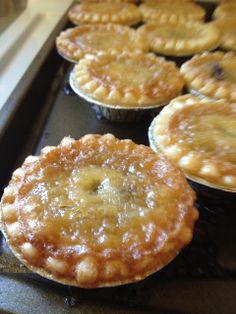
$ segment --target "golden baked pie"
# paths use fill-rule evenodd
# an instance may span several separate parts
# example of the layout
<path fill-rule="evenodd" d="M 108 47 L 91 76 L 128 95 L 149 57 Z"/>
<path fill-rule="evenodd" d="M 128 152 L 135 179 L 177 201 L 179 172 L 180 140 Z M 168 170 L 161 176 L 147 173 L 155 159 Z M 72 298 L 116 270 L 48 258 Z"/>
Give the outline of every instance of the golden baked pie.
<path fill-rule="evenodd" d="M 61 55 L 67 59 L 75 62 L 79 61 L 85 54 L 89 53 L 94 54 L 98 54 L 103 52 L 112 53 L 126 51 L 139 51 L 148 52 L 148 45 L 147 41 L 143 35 L 138 33 L 137 31 L 127 26 L 112 24 L 87 24 L 63 31 L 58 37 L 56 41 L 57 49 L 60 55 Z"/>
<path fill-rule="evenodd" d="M 217 99 L 225 99 L 229 101 L 236 101 L 236 58 L 235 54 L 230 52 L 227 53 L 219 52 L 220 51 L 212 53 L 204 53 L 201 55 L 197 55 L 182 65 L 181 71 L 184 76 L 185 82 L 189 90 L 198 94 L 212 98 Z"/>
<path fill-rule="evenodd" d="M 156 150 L 161 149 L 170 159 L 180 166 L 188 178 L 211 187 L 236 193 L 236 103 L 229 103 L 223 100 L 213 101 L 203 99 L 190 95 L 185 95 L 176 98 L 161 111 L 160 115 L 155 118 L 150 129 L 149 136 L 152 147 Z"/>
<path fill-rule="evenodd" d="M 236 2 L 230 1 L 232 2 L 229 2 L 223 3 L 216 7 L 215 12 L 214 10 L 213 17 L 216 18 L 225 18 L 236 17 Z"/>
<path fill-rule="evenodd" d="M 179 1 L 166 0 L 164 1 L 149 1 L 145 3 L 141 4 L 139 8 L 142 15 L 143 21 L 153 20 L 159 22 L 184 22 L 190 20 L 202 20 L 205 14 L 205 10 L 202 7 L 190 2 L 186 1 L 183 2 Z"/>
<path fill-rule="evenodd" d="M 78 25 L 82 24 L 99 23 L 109 23 L 120 24 L 131 25 L 135 24 L 139 22 L 141 18 L 140 13 L 136 5 L 131 3 L 127 3 L 119 2 L 121 3 L 102 2 L 97 3 L 84 3 L 76 5 L 70 10 L 68 14 L 69 18 L 74 24 Z"/>
<path fill-rule="evenodd" d="M 113 286 L 141 280 L 170 262 L 191 239 L 194 223 L 198 216 L 197 210 L 193 206 L 195 196 L 181 172 L 175 167 L 161 154 L 157 155 L 150 148 L 135 144 L 129 140 L 119 140 L 109 134 L 104 136 L 88 135 L 77 141 L 66 137 L 59 146 L 44 148 L 39 157 L 28 157 L 21 167 L 15 171 L 9 185 L 4 191 L 1 203 L 2 228 L 10 247 L 18 258 L 32 270 L 46 277 L 65 284 L 86 287 Z"/>
<path fill-rule="evenodd" d="M 74 87 L 91 98 L 116 107 L 131 108 L 150 107 L 163 105 L 181 93 L 184 83 L 181 75 L 174 62 L 167 62 L 164 58 L 158 57 L 152 54 L 134 53 L 123 53 L 113 55 L 107 54 L 96 56 L 88 56 L 81 60 L 75 67 L 72 74 L 72 79 L 74 83 Z"/>
<path fill-rule="evenodd" d="M 219 28 L 211 23 L 206 24 L 199 22 L 192 21 L 188 21 L 184 23 L 172 23 L 168 22 L 164 23 L 152 22 L 146 24 L 139 29 L 139 32 L 147 37 L 151 50 L 166 55 L 181 56 L 192 55 L 196 53 L 202 52 L 216 48 L 219 44 L 220 34 Z"/>
<path fill-rule="evenodd" d="M 221 31 L 221 47 L 227 50 L 231 50 L 236 51 L 236 18 L 234 17 L 226 17 L 228 18 L 224 18 L 216 20 L 215 23 L 220 29 Z"/>

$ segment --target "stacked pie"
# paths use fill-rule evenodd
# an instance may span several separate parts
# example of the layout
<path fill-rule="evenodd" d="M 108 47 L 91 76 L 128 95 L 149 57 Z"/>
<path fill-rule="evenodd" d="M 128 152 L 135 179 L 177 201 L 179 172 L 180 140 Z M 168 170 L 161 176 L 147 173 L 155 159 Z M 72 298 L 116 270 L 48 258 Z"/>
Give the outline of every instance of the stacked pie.
<path fill-rule="evenodd" d="M 56 41 L 57 49 L 60 55 L 69 60 L 75 62 L 79 61 L 86 54 L 97 54 L 105 52 L 113 54 L 124 51 L 139 51 L 148 52 L 148 44 L 145 36 L 139 33 L 135 30 L 127 26 L 112 24 L 87 24 L 65 30 L 58 36 Z"/>
<path fill-rule="evenodd" d="M 101 23 L 112 23 L 117 24 L 130 25 L 137 24 L 141 18 L 140 13 L 137 6 L 133 4 L 124 2 L 117 2 L 113 3 L 103 1 L 105 2 L 91 3 L 86 2 L 81 4 L 76 5 L 70 10 L 68 14 L 69 18 L 74 24 L 78 25 L 82 24 Z"/>
<path fill-rule="evenodd" d="M 230 101 L 236 101 L 236 57 L 234 53 L 230 52 L 226 53 L 218 51 L 213 53 L 204 53 L 201 55 L 197 55 L 182 65 L 181 71 L 184 76 L 186 86 L 190 91 L 199 95 L 216 99 L 224 99 Z"/>
<path fill-rule="evenodd" d="M 177 98 L 170 102 L 153 121 L 149 131 L 149 137 L 152 148 L 156 151 L 161 150 L 175 163 L 183 170 L 187 177 L 194 181 L 205 185 L 211 187 L 225 191 L 236 192 L 236 103 L 230 103 L 224 100 L 214 101 L 203 99 L 189 95 L 185 95 Z"/>
<path fill-rule="evenodd" d="M 102 136 L 98 135 L 88 135 L 77 141 L 66 137 L 58 147 L 45 147 L 39 156 L 29 156 L 20 168 L 15 171 L 8 186 L 4 191 L 1 203 L 1 222 L 2 230 L 12 251 L 28 268 L 44 277 L 66 284 L 88 288 L 119 285 L 140 280 L 155 272 L 170 262 L 191 240 L 194 224 L 199 214 L 194 206 L 195 195 L 187 183 L 182 173 L 165 158 L 161 153 L 157 154 L 147 147 L 135 144 L 129 140 L 119 140 L 110 134 Z"/>
<path fill-rule="evenodd" d="M 148 40 L 151 50 L 164 55 L 179 56 L 183 56 L 192 55 L 196 53 L 202 52 L 216 48 L 219 44 L 220 36 L 220 32 L 217 26 L 210 23 L 204 23 L 192 21 L 188 21 L 186 22 L 174 22 L 150 22 L 146 24 L 139 29 L 139 33 L 143 34 Z"/>

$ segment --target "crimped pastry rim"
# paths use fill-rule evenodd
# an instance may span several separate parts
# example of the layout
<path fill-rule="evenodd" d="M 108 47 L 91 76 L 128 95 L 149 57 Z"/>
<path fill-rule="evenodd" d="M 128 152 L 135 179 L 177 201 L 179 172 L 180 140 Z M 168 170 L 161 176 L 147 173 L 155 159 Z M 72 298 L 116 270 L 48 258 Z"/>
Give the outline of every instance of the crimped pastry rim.
<path fill-rule="evenodd" d="M 199 176 L 190 174 L 181 167 L 181 169 L 186 177 L 194 182 L 201 184 L 208 187 L 227 192 L 236 193 L 236 187 L 232 187 L 232 188 L 228 187 L 218 184 L 210 182 L 207 180 Z M 163 153 L 165 154 L 165 150 L 160 143 L 156 140 L 155 135 L 156 121 L 159 117 L 157 115 L 152 121 L 149 127 L 148 132 L 148 137 L 150 146 L 153 150 L 157 152 L 159 150 Z M 207 103 L 215 101 L 221 102 L 221 100 L 217 100 L 206 98 L 208 97 L 203 97 L 203 101 Z M 173 106 L 175 99 L 171 101 L 172 102 L 168 105 L 172 110 L 172 114 L 174 114 L 175 110 L 179 110 L 178 109 L 174 109 Z M 170 117 L 164 120 L 168 121 Z M 182 95 L 184 96 L 179 96 L 181 97 L 186 96 L 188 95 Z M 194 97 L 198 97 L 196 96 L 191 96 Z M 168 155 L 166 155 L 169 159 Z M 204 102 L 203 105 L 204 107 Z"/>
<path fill-rule="evenodd" d="M 34 272 L 46 278 L 63 284 L 86 288 L 105 287 L 116 286 L 134 282 L 139 281 L 156 272 L 160 269 L 167 265 L 171 260 L 175 258 L 178 254 L 191 240 L 193 232 L 194 224 L 198 216 L 198 213 L 193 204 L 194 196 L 194 192 L 191 192 L 188 199 L 186 211 L 190 216 L 183 218 L 180 225 L 177 222 L 176 228 L 169 234 L 167 242 L 165 245 L 172 244 L 168 250 L 162 251 L 162 247 L 160 250 L 160 254 L 162 252 L 161 258 L 156 265 L 152 266 L 147 272 L 140 271 L 141 275 L 129 276 L 126 281 L 125 279 L 105 282 L 95 285 L 97 286 L 92 285 L 80 284 L 76 280 L 61 278 L 63 277 L 51 273 L 45 269 L 45 266 L 33 266 L 24 258 L 24 254 L 19 252 L 14 242 L 11 245 L 11 237 L 8 233 L 2 207 L 3 203 L 1 201 L 0 208 L 0 221 L 3 233 L 6 239 L 7 243 L 13 252 L 16 257 L 28 268 Z M 185 228 L 191 230 L 191 237 L 181 237 L 182 233 Z M 17 183 L 20 179 L 18 178 L 13 182 Z M 150 257 L 154 260 L 154 254 Z M 180 181 L 185 179 L 181 176 Z M 46 153 L 42 152 L 41 157 Z M 18 244 L 21 245 L 22 243 Z"/>

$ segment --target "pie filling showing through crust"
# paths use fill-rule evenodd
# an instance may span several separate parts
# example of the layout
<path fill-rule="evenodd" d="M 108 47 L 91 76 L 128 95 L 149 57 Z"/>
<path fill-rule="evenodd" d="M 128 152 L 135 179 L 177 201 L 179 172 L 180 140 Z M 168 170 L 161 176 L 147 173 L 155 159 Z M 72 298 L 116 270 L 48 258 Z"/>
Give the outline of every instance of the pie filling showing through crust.
<path fill-rule="evenodd" d="M 149 20 L 154 20 L 160 22 L 185 22 L 189 20 L 201 20 L 204 18 L 205 12 L 202 7 L 190 2 L 184 1 L 185 2 L 177 1 L 168 1 L 164 1 L 148 2 L 140 5 L 140 10 L 144 21 Z"/>
<path fill-rule="evenodd" d="M 228 103 L 223 100 L 211 101 L 190 95 L 184 95 L 175 99 L 163 109 L 159 116 L 155 118 L 150 129 L 149 136 L 152 147 L 156 150 L 159 148 L 173 161 L 181 167 L 187 176 L 194 181 L 216 188 L 227 191 L 236 192 L 236 103 Z"/>
<path fill-rule="evenodd" d="M 107 54 L 96 56 L 85 56 L 75 67 L 72 73 L 74 84 L 78 89 L 83 91 L 87 95 L 94 99 L 117 108 L 132 108 L 153 107 L 166 104 L 169 100 L 179 95 L 184 85 L 182 77 L 174 62 L 168 62 L 163 58 L 157 57 L 153 54 L 133 53 L 124 53 L 112 55 Z"/>
<path fill-rule="evenodd" d="M 97 135 L 88 135 L 77 141 L 66 137 L 58 147 L 45 147 L 39 157 L 29 156 L 22 166 L 14 172 L 9 185 L 4 191 L 1 203 L 1 217 L 2 229 L 10 247 L 14 253 L 27 267 L 43 276 L 62 283 L 84 287 L 112 286 L 140 280 L 161 268 L 174 258 L 183 247 L 191 240 L 194 223 L 198 216 L 198 212 L 193 206 L 195 195 L 187 183 L 182 173 L 161 154 L 157 154 L 149 147 L 134 144 L 131 140 L 119 140 L 109 134 L 103 136 Z"/>
<path fill-rule="evenodd" d="M 98 23 L 103 23 L 108 24 L 106 23 L 122 24 L 131 25 L 136 24 L 141 21 L 141 16 L 137 6 L 135 4 L 122 2 L 118 3 L 104 2 L 97 3 L 84 3 L 76 5 L 69 11 L 68 16 L 73 23 L 77 25 L 83 24 Z"/>
<path fill-rule="evenodd" d="M 150 47 L 153 51 L 168 55 L 181 56 L 190 55 L 196 53 L 203 52 L 215 48 L 219 45 L 220 39 L 220 32 L 216 25 L 211 24 L 206 24 L 199 22 L 189 21 L 184 23 L 161 23 L 155 22 L 149 23 L 140 28 L 139 32 L 147 37 L 150 45 Z"/>
<path fill-rule="evenodd" d="M 148 45 L 146 40 L 144 36 L 140 34 L 133 29 L 127 26 L 118 25 L 114 24 L 88 24 L 86 25 L 82 25 L 62 32 L 58 37 L 56 41 L 57 47 L 59 53 L 66 58 L 75 62 L 81 59 L 84 55 L 88 53 L 93 54 L 98 54 L 104 52 L 113 53 L 125 51 L 139 51 L 148 52 Z"/>
<path fill-rule="evenodd" d="M 236 101 L 236 55 L 232 52 L 224 53 L 219 51 L 212 53 L 204 53 L 201 55 L 197 55 L 182 65 L 181 71 L 184 76 L 185 82 L 187 86 L 190 91 L 195 91 L 205 96 L 216 99 L 224 99 L 228 101 Z"/>

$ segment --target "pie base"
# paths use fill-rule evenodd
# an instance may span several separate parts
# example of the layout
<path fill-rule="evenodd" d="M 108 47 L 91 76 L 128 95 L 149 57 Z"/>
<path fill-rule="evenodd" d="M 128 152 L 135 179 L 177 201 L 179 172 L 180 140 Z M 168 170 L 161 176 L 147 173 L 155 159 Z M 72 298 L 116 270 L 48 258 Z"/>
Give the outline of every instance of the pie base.
<path fill-rule="evenodd" d="M 76 82 L 73 71 L 71 73 L 69 79 L 70 86 L 75 93 L 76 94 L 87 101 L 95 112 L 98 118 L 102 117 L 108 120 L 116 122 L 131 122 L 138 121 L 144 119 L 148 114 L 150 117 L 150 114 L 154 116 L 159 113 L 162 108 L 165 104 L 156 106 L 144 107 L 143 108 L 137 107 L 138 108 L 130 107 L 125 107 L 118 105 L 113 105 L 104 103 L 93 98 L 82 90 L 81 89 Z"/>
<path fill-rule="evenodd" d="M 33 271 L 49 279 L 65 284 L 89 288 L 114 286 L 138 281 L 157 271 L 173 259 L 185 245 L 189 243 L 192 237 L 192 231 L 199 212 L 193 207 L 195 197 L 180 171 L 167 161 L 162 154 L 157 156 L 150 148 L 135 144 L 129 140 L 119 140 L 108 134 L 103 136 L 97 135 L 88 135 L 77 141 L 66 137 L 58 147 L 44 147 L 39 157 L 33 156 L 28 157 L 20 168 L 14 172 L 9 185 L 4 191 L 0 210 L 2 229 L 8 244 L 18 259 Z M 146 181 L 145 190 L 138 182 Z M 168 204 L 161 203 L 168 197 Z M 158 199 L 153 198 L 158 190 Z M 161 170 L 165 164 L 165 172 Z M 145 208 L 143 201 L 148 203 Z M 161 215 L 155 218 L 159 211 Z M 105 197 L 106 203 L 101 202 Z M 149 187 L 153 192 L 149 193 Z"/>

